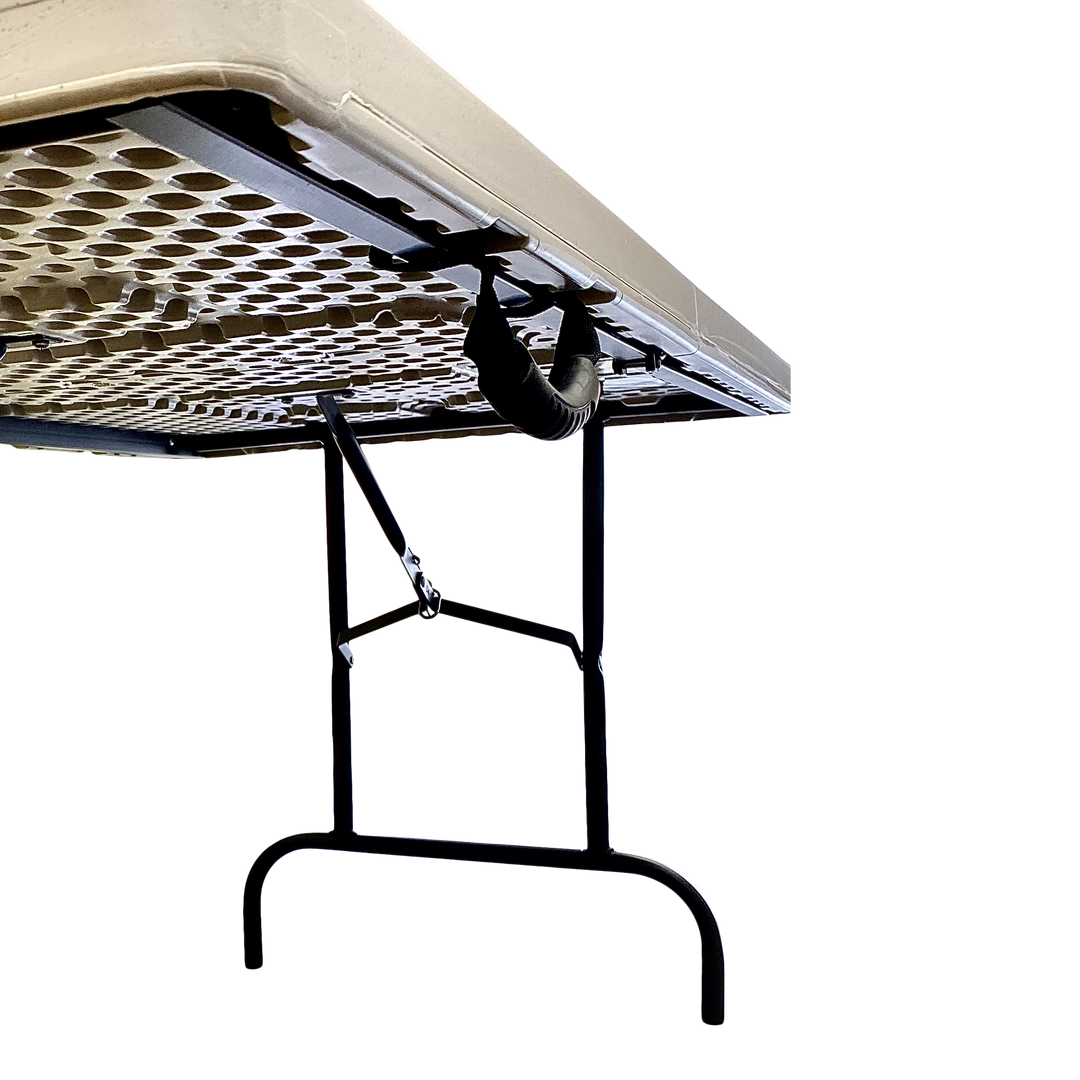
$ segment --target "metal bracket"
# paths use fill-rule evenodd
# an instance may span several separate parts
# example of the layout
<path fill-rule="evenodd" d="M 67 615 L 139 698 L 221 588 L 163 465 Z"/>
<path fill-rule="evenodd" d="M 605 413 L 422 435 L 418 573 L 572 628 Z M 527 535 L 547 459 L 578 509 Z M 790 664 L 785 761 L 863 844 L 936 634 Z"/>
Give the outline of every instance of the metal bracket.
<path fill-rule="evenodd" d="M 655 374 L 663 367 L 663 355 L 658 349 L 649 349 L 643 357 L 628 359 L 612 359 L 612 370 L 617 375 Z"/>
<path fill-rule="evenodd" d="M 436 272 L 462 265 L 477 265 L 488 257 L 525 248 L 529 242 L 527 237 L 506 233 L 493 225 L 482 229 L 447 235 L 442 242 L 442 250 L 430 249 L 395 254 L 372 246 L 369 251 L 369 261 L 374 268 L 379 270 Z"/>
<path fill-rule="evenodd" d="M 519 297 L 524 294 L 526 298 L 513 303 L 505 303 L 500 295 L 503 308 L 508 315 L 521 319 L 527 319 L 556 307 L 563 294 L 534 289 L 526 293 L 519 283 L 509 280 L 496 260 L 490 257 L 500 250 L 508 251 L 520 249 L 520 243 L 498 247 L 499 240 L 490 246 L 486 241 L 491 228 L 465 235 L 476 239 L 475 245 L 458 244 L 448 251 L 424 251 L 402 255 L 394 255 L 374 247 L 369 250 L 368 260 L 375 269 L 397 272 L 443 272 L 461 267 L 469 267 L 483 275 L 485 268 L 492 272 L 500 293 L 508 288 Z M 507 234 L 497 233 L 505 238 Z"/>
<path fill-rule="evenodd" d="M 401 561 L 409 576 L 420 602 L 420 608 L 419 613 L 422 617 L 430 619 L 439 614 L 441 603 L 441 595 L 427 579 L 420 567 L 420 558 L 407 547 Z"/>
<path fill-rule="evenodd" d="M 616 375 L 632 375 L 645 374 L 682 390 L 687 390 L 705 399 L 757 420 L 765 420 L 770 417 L 766 411 L 708 383 L 700 375 L 677 365 L 676 361 L 653 346 L 640 359 L 611 361 Z"/>
<path fill-rule="evenodd" d="M 3 359 L 10 344 L 29 343 L 35 348 L 41 350 L 47 349 L 52 344 L 61 341 L 61 339 L 40 333 L 19 335 L 0 335 L 0 359 Z"/>
<path fill-rule="evenodd" d="M 485 229 L 446 238 L 447 251 L 425 250 L 397 255 L 372 247 L 369 251 L 369 261 L 375 269 L 398 272 L 439 272 L 462 266 L 470 266 L 483 274 L 486 267 L 493 273 L 495 280 L 511 288 L 520 295 L 526 291 L 524 285 L 509 278 L 494 255 L 525 249 L 527 240 L 503 232 L 492 226 Z M 507 316 L 519 319 L 528 319 L 565 304 L 570 297 L 590 305 L 601 305 L 613 302 L 619 294 L 603 289 L 595 288 L 548 292 L 536 287 L 527 290 L 527 299 L 501 305 Z M 614 337 L 609 328 L 601 327 L 604 333 Z"/>

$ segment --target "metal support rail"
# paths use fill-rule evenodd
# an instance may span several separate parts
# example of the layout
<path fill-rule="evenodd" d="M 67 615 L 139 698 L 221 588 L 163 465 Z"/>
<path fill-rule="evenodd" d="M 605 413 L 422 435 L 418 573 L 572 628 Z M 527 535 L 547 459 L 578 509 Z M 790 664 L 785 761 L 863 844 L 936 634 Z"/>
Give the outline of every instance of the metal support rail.
<path fill-rule="evenodd" d="M 166 434 L 0 415 L 0 444 L 102 452 L 114 454 L 145 456 L 207 457 L 289 448 L 321 448 L 326 425 L 313 422 L 285 428 L 261 429 L 194 435 Z M 440 407 L 427 416 L 370 420 L 350 425 L 361 443 L 514 431 L 513 427 L 492 411 L 462 413 Z M 652 405 L 630 406 L 601 398 L 599 412 L 606 427 L 662 421 L 683 422 L 717 418 L 733 418 L 741 415 L 720 407 L 710 409 L 687 393 L 664 398 Z"/>

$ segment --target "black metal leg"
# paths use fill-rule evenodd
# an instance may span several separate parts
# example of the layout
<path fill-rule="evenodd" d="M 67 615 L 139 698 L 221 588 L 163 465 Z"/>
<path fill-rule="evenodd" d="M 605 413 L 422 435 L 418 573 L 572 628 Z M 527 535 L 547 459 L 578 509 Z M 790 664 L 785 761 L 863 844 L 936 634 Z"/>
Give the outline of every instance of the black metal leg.
<path fill-rule="evenodd" d="M 658 862 L 614 852 L 610 847 L 606 734 L 606 702 L 602 659 L 604 615 L 604 432 L 602 420 L 597 416 L 584 428 L 582 546 L 583 676 L 587 835 L 588 853 L 599 857 L 590 869 L 640 874 L 665 884 L 684 900 L 696 919 L 702 942 L 702 1019 L 709 1024 L 722 1024 L 724 1009 L 724 967 L 722 946 L 717 924 L 704 898 L 683 878 Z"/>
<path fill-rule="evenodd" d="M 248 874 L 244 897 L 245 960 L 247 968 L 259 968 L 263 964 L 261 894 L 267 873 L 278 860 L 294 850 L 309 849 L 375 853 L 417 857 L 568 868 L 645 876 L 666 886 L 682 899 L 696 919 L 702 946 L 702 1020 L 709 1025 L 724 1022 L 724 958 L 716 921 L 703 898 L 684 878 L 658 862 L 612 851 L 609 844 L 605 699 L 602 663 L 604 580 L 603 427 L 596 418 L 585 427 L 583 467 L 583 649 L 587 848 L 580 850 L 357 835 L 353 831 L 349 663 L 337 646 L 348 635 L 342 457 L 331 439 L 325 442 L 328 573 L 330 594 L 331 651 L 333 655 L 332 706 L 334 753 L 334 830 L 328 833 L 298 834 L 273 843 L 256 860 Z M 482 611 L 487 623 L 561 641 L 566 633 Z M 403 608 L 353 629 L 361 632 L 407 617 L 409 611 Z M 480 611 L 458 605 L 464 612 Z"/>
<path fill-rule="evenodd" d="M 350 670 L 349 661 L 337 646 L 338 636 L 348 630 L 347 579 L 347 549 L 344 507 L 343 458 L 332 438 L 328 437 L 323 440 L 329 624 L 332 663 L 331 684 L 331 716 L 333 759 L 333 804 L 334 826 L 332 835 L 351 834 L 353 829 Z M 245 962 L 249 970 L 262 967 L 261 888 L 267 871 L 280 855 L 267 859 L 267 855 L 280 845 L 273 845 L 253 863 L 245 887 L 244 908 Z"/>
<path fill-rule="evenodd" d="M 602 659 L 604 607 L 604 483 L 603 424 L 598 418 L 587 423 L 584 431 L 582 545 L 583 673 L 587 840 L 589 851 L 595 853 L 610 851 L 606 738 L 606 706 Z"/>
<path fill-rule="evenodd" d="M 347 592 L 347 567 L 342 456 L 330 439 L 324 445 L 330 644 L 332 659 L 331 693 L 332 707 L 334 832 L 350 833 L 353 828 L 351 737 L 350 668 L 348 660 L 337 647 L 338 635 L 348 629 Z"/>

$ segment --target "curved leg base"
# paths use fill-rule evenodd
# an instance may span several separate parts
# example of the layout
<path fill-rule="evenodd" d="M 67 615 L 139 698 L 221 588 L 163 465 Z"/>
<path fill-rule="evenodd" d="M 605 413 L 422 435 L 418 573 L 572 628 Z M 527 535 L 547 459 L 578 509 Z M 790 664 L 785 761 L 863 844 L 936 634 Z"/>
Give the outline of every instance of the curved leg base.
<path fill-rule="evenodd" d="M 721 940 L 716 921 L 703 897 L 684 878 L 662 864 L 640 857 L 611 851 L 598 853 L 567 849 L 357 835 L 352 833 L 306 833 L 287 837 L 271 845 L 255 861 L 247 878 L 244 897 L 245 964 L 250 970 L 263 966 L 261 903 L 262 886 L 271 867 L 286 854 L 301 849 L 334 850 L 456 860 L 555 867 L 632 874 L 647 877 L 668 887 L 685 902 L 696 920 L 702 943 L 702 1021 L 715 1026 L 724 1023 L 724 962 Z"/>

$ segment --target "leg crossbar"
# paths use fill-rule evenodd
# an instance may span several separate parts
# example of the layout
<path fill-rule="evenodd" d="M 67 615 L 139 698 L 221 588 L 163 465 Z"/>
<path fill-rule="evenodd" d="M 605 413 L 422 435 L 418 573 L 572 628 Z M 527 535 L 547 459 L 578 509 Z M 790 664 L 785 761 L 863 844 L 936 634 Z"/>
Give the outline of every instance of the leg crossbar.
<path fill-rule="evenodd" d="M 248 875 L 244 898 L 245 965 L 259 969 L 263 962 L 261 895 L 267 873 L 282 856 L 300 849 L 346 851 L 465 861 L 565 868 L 639 875 L 650 878 L 670 888 L 690 909 L 699 930 L 702 954 L 701 1017 L 706 1024 L 721 1025 L 724 1015 L 724 959 L 717 923 L 704 899 L 684 878 L 660 863 L 612 850 L 609 843 L 604 679 L 601 659 L 603 632 L 603 425 L 597 417 L 584 428 L 583 483 L 583 641 L 581 647 L 569 632 L 443 599 L 425 578 L 379 488 L 353 432 L 330 397 L 318 399 L 329 424 L 324 442 L 330 630 L 333 660 L 332 699 L 334 826 L 331 832 L 298 834 L 275 842 L 257 858 Z M 350 699 L 348 642 L 416 614 L 432 619 L 439 613 L 567 645 L 583 673 L 585 748 L 587 845 L 584 850 L 361 835 L 353 832 Z M 347 619 L 343 457 L 348 463 L 409 575 L 419 600 L 350 628 Z"/>

